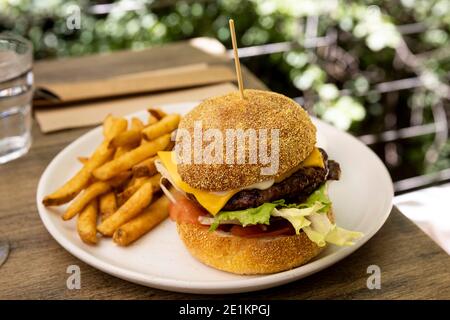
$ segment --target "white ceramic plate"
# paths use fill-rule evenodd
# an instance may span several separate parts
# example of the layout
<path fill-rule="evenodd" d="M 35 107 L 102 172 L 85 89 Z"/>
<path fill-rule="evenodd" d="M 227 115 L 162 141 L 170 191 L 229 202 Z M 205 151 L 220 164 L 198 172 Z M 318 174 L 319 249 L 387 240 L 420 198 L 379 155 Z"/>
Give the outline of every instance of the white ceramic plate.
<path fill-rule="evenodd" d="M 379 230 L 389 215 L 392 206 L 393 190 L 391 179 L 385 167 L 373 152 L 349 134 L 342 132 L 319 120 L 314 119 L 318 132 L 318 144 L 325 146 L 330 158 L 338 161 L 342 169 L 342 177 L 340 181 L 331 183 L 329 191 L 333 203 L 337 224 L 345 228 L 362 232 L 366 235 L 353 247 L 342 247 L 330 246 L 310 263 L 292 270 L 266 276 L 241 276 L 219 271 L 204 265 L 191 257 L 178 237 L 174 223 L 167 220 L 132 245 L 125 248 L 117 246 L 109 239 L 104 239 L 95 246 L 86 245 L 79 238 L 76 231 L 75 219 L 66 223 L 59 217 L 66 207 L 46 208 L 41 204 L 43 196 L 52 192 L 81 168 L 76 156 L 88 156 L 102 140 L 101 127 L 95 128 L 72 143 L 58 154 L 47 167 L 40 180 L 37 192 L 37 206 L 44 225 L 57 242 L 72 254 L 86 263 L 105 272 L 120 278 L 147 286 L 179 292 L 221 294 L 253 291 L 280 285 L 300 279 L 332 265 L 350 254 L 360 247 Z M 197 103 L 185 103 L 161 107 L 168 112 L 186 113 Z M 146 119 L 146 111 L 134 115 Z"/>

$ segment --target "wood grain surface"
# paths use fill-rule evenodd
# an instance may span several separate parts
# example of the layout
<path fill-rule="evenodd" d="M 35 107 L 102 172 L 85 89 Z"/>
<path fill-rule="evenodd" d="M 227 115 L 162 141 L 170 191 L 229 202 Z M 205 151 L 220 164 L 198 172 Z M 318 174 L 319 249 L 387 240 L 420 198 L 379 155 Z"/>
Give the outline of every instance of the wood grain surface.
<path fill-rule="evenodd" d="M 188 65 L 208 63 L 218 63 L 218 56 L 214 56 L 206 53 L 191 45 L 187 42 L 177 42 L 162 46 L 157 46 L 137 51 L 119 51 L 112 54 L 106 53 L 72 58 L 43 61 L 38 61 L 34 64 L 33 69 L 36 83 L 45 82 L 43 83 L 77 81 L 89 81 L 139 72 L 179 67 Z M 222 63 L 228 59 L 221 57 Z"/>
<path fill-rule="evenodd" d="M 50 161 L 67 145 L 86 132 L 88 129 L 67 130 L 46 135 L 42 134 L 34 122 L 33 129 L 33 144 L 29 154 L 15 161 L 0 166 L 0 241 L 5 240 L 10 241 L 11 249 L 9 258 L 0 269 L 0 299 L 211 299 L 225 299 L 229 297 L 247 299 L 425 299 L 450 299 L 450 257 L 412 223 L 394 208 L 389 219 L 379 232 L 366 244 L 349 257 L 327 269 L 301 280 L 282 286 L 258 292 L 230 296 L 194 295 L 176 293 L 149 288 L 124 281 L 92 268 L 71 255 L 60 246 L 45 229 L 38 215 L 36 205 L 36 189 L 41 174 Z M 78 265 L 81 269 L 81 290 L 67 290 L 66 281 L 69 275 L 65 271 L 69 265 Z M 375 264 L 381 268 L 381 289 L 369 290 L 366 283 L 368 277 L 367 266 Z M 244 68 L 244 77 L 247 88 L 263 88 L 262 84 Z M 54 62 L 47 65 L 52 68 L 58 68 L 58 64 Z M 107 56 L 108 61 L 114 64 L 114 58 Z M 176 60 L 178 56 L 172 55 L 167 58 Z M 198 59 L 194 51 L 192 60 Z M 40 64 L 39 68 L 45 68 L 45 64 Z M 120 54 L 118 59 L 126 59 Z M 44 71 L 39 77 L 46 76 Z"/>

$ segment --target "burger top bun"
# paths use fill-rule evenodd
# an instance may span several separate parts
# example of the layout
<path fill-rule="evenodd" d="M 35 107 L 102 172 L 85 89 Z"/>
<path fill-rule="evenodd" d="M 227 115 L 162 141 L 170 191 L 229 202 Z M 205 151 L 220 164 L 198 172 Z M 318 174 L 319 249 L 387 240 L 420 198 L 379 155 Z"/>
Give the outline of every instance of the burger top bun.
<path fill-rule="evenodd" d="M 189 162 L 183 156 L 176 167 L 183 181 L 195 188 L 210 191 L 222 191 L 239 188 L 275 178 L 279 178 L 300 164 L 312 151 L 316 142 L 316 129 L 306 111 L 291 99 L 283 95 L 267 91 L 247 89 L 244 93 L 245 99 L 240 98 L 239 92 L 234 92 L 205 100 L 185 116 L 180 122 L 179 130 L 190 133 L 191 138 L 191 157 Z M 222 163 L 199 161 L 194 161 L 194 127 L 197 122 L 197 128 L 201 123 L 201 132 L 205 133 L 207 129 L 217 129 L 223 134 Z M 253 129 L 257 132 L 257 139 L 249 145 L 247 137 L 243 149 L 239 149 L 235 139 L 234 147 L 230 148 L 234 151 L 234 159 L 226 164 L 227 154 L 230 158 L 230 152 L 226 153 L 226 139 L 227 129 Z M 272 137 L 275 137 L 273 129 L 278 129 L 279 141 L 278 145 L 279 153 L 272 149 Z M 265 140 L 267 147 L 267 151 L 263 153 L 269 157 L 264 164 L 259 154 L 262 149 L 261 140 Z M 200 154 L 204 154 L 207 145 L 216 140 L 207 140 L 203 136 L 203 143 Z M 240 164 L 235 160 L 238 152 L 245 155 L 245 160 Z M 258 152 L 256 163 L 252 163 L 249 152 Z M 177 150 L 181 150 L 181 135 L 177 134 Z M 266 129 L 266 138 L 262 139 L 259 129 Z M 261 172 L 261 168 L 267 168 L 265 173 Z M 210 155 L 217 156 L 214 150 Z M 269 167 L 276 170 L 268 170 Z M 227 132 L 238 132 L 233 130 Z"/>

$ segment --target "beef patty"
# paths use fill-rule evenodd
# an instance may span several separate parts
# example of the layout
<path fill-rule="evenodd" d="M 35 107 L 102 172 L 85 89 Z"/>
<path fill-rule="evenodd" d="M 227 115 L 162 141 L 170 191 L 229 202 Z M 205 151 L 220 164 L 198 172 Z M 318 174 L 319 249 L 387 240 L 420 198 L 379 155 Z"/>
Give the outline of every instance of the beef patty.
<path fill-rule="evenodd" d="M 227 211 L 234 211 L 259 206 L 266 202 L 270 202 L 281 199 L 285 199 L 287 203 L 301 203 L 316 189 L 327 180 L 339 180 L 340 168 L 338 163 L 328 159 L 326 152 L 320 148 L 325 164 L 325 168 L 315 167 L 307 167 L 301 168 L 290 176 L 282 181 L 274 184 L 267 189 L 263 190 L 255 189 L 243 190 L 234 195 L 226 204 L 222 210 Z"/>
<path fill-rule="evenodd" d="M 325 164 L 325 168 L 315 167 L 307 167 L 301 168 L 290 176 L 282 181 L 274 184 L 266 190 L 253 189 L 243 190 L 235 194 L 225 205 L 222 210 L 227 211 L 232 211 L 245 209 L 262 205 L 263 203 L 270 202 L 281 199 L 285 199 L 287 203 L 301 203 L 316 189 L 323 183 L 328 180 L 338 180 L 340 175 L 340 168 L 338 163 L 332 160 L 328 160 L 328 156 L 324 150 L 320 148 Z M 188 195 L 192 200 L 197 201 L 193 195 Z"/>

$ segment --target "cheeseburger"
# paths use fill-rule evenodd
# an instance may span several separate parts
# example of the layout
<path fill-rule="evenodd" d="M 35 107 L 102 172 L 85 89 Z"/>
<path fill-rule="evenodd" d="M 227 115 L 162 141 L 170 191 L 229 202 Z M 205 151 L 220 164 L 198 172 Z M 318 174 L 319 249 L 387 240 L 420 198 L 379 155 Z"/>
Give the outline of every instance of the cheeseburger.
<path fill-rule="evenodd" d="M 239 274 L 265 274 L 279 272 L 303 265 L 316 256 L 329 244 L 350 245 L 362 235 L 358 232 L 349 231 L 336 226 L 326 187 L 328 181 L 340 179 L 340 165 L 329 158 L 325 150 L 316 147 L 316 129 L 306 111 L 288 97 L 272 92 L 256 90 L 244 90 L 244 99 L 236 92 L 203 101 L 181 120 L 176 136 L 175 151 L 160 152 L 157 168 L 163 176 L 162 188 L 171 200 L 170 216 L 176 222 L 179 235 L 191 254 L 205 264 L 221 270 Z"/>

